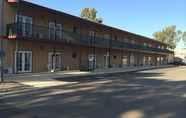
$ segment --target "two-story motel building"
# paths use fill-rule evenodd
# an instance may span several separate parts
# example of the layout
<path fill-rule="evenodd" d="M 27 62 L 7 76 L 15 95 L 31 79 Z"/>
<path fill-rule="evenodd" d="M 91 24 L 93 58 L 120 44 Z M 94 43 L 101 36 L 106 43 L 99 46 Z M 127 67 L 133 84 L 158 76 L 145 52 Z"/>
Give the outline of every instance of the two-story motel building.
<path fill-rule="evenodd" d="M 156 66 L 168 63 L 168 57 L 173 53 L 168 49 L 168 45 L 146 37 L 101 24 L 96 23 L 74 16 L 58 11 L 21 0 L 4 0 L 3 6 L 1 6 L 3 14 L 3 34 L 3 48 L 5 52 L 4 62 L 5 70 L 9 73 L 43 72 L 47 71 L 76 70 L 88 70 L 112 68 L 117 68 L 141 66 Z"/>

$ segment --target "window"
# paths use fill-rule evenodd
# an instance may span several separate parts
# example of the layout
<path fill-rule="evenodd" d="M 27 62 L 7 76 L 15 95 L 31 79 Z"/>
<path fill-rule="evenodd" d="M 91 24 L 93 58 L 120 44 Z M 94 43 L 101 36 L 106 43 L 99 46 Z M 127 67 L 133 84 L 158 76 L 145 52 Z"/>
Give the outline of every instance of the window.
<path fill-rule="evenodd" d="M 74 60 L 77 56 L 78 55 L 74 52 L 72 55 L 72 57 Z"/>
<path fill-rule="evenodd" d="M 89 35 L 90 37 L 94 37 L 95 36 L 95 32 L 93 31 L 89 31 Z"/>
<path fill-rule="evenodd" d="M 124 41 L 128 43 L 130 41 L 128 39 L 124 39 Z"/>
<path fill-rule="evenodd" d="M 61 39 L 62 37 L 62 25 L 61 24 L 57 24 L 56 27 L 56 39 Z"/>
<path fill-rule="evenodd" d="M 144 43 L 144 46 L 147 47 L 147 43 Z"/>
<path fill-rule="evenodd" d="M 73 28 L 73 32 L 76 33 L 78 32 L 78 29 L 75 25 Z"/>
<path fill-rule="evenodd" d="M 132 40 L 131 43 L 134 44 L 135 44 L 135 40 Z"/>
<path fill-rule="evenodd" d="M 92 43 L 94 42 L 92 42 L 94 39 L 95 35 L 96 35 L 94 31 L 89 31 L 89 37 Z"/>
<path fill-rule="evenodd" d="M 16 15 L 16 21 L 18 24 L 18 31 L 19 35 L 26 36 L 27 37 L 31 37 L 32 35 L 32 17 L 19 15 Z"/>
<path fill-rule="evenodd" d="M 114 39 L 114 40 L 118 40 L 118 38 L 115 34 Z"/>
<path fill-rule="evenodd" d="M 104 39 L 110 39 L 110 35 L 108 34 L 104 34 Z"/>
<path fill-rule="evenodd" d="M 151 43 L 150 45 L 149 43 L 149 47 L 152 47 Z"/>
<path fill-rule="evenodd" d="M 25 17 L 25 35 L 30 37 L 32 34 L 32 18 L 30 17 Z"/>
<path fill-rule="evenodd" d="M 55 23 L 54 22 L 50 22 L 49 25 L 49 39 L 54 40 L 55 38 Z"/>

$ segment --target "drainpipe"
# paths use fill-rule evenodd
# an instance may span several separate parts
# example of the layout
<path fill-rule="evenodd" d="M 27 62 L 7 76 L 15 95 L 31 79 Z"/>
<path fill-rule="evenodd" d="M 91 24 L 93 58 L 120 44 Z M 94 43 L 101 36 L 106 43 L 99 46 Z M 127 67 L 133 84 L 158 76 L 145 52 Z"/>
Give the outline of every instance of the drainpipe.
<path fill-rule="evenodd" d="M 19 27 L 18 29 L 20 23 L 22 22 L 19 22 L 20 14 L 20 2 L 22 1 L 18 0 L 17 3 L 17 9 L 16 13 L 17 17 L 16 15 L 17 19 L 16 24 L 16 35 L 20 35 L 20 32 L 18 31 Z M 16 45 L 15 50 L 15 55 L 14 56 L 16 57 L 19 50 L 19 41 L 17 40 L 15 40 Z M 17 69 L 16 64 L 17 62 L 14 61 L 14 73 L 16 74 L 17 73 Z M 22 33 L 22 32 L 21 31 L 21 33 Z"/>
<path fill-rule="evenodd" d="M 4 34 L 4 0 L 1 0 L 0 3 L 0 52 L 1 50 L 0 54 L 1 53 L 3 53 L 3 38 L 2 38 Z M 3 66 L 4 66 L 3 62 L 3 58 L 2 54 L 1 54 L 0 59 L 0 82 L 4 82 L 3 73 Z"/>
<path fill-rule="evenodd" d="M 111 67 L 111 48 L 112 40 L 112 36 L 110 36 L 109 41 L 109 48 L 108 52 L 109 50 L 109 54 L 108 65 L 110 69 Z"/>

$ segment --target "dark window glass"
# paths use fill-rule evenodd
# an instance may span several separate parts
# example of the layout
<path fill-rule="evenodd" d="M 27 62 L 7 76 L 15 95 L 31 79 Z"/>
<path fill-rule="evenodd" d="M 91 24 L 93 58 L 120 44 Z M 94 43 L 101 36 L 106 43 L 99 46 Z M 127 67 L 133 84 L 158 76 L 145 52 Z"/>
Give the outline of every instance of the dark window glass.
<path fill-rule="evenodd" d="M 72 59 L 73 57 L 75 59 L 77 56 L 76 52 L 75 54 L 74 52 L 72 55 Z"/>
<path fill-rule="evenodd" d="M 78 32 L 78 28 L 74 26 L 73 28 L 73 32 L 76 33 Z"/>

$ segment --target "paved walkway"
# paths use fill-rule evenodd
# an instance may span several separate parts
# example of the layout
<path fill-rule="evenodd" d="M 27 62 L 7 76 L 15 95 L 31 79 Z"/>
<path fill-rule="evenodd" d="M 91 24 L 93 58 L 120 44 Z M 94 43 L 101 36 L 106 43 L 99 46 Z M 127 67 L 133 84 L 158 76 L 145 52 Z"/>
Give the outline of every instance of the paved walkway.
<path fill-rule="evenodd" d="M 32 73 L 22 74 L 12 75 L 8 75 L 5 77 L 6 81 L 10 82 L 11 81 L 21 83 L 21 84 L 33 87 L 42 88 L 47 87 L 58 86 L 62 85 L 73 84 L 72 82 L 68 82 L 60 81 L 55 80 L 55 78 L 61 78 L 76 77 L 91 76 L 95 75 L 99 75 L 113 73 L 129 72 L 136 71 L 144 70 L 149 69 L 161 68 L 168 67 L 173 67 L 170 65 L 163 65 L 165 66 L 161 66 L 143 67 L 134 67 L 122 68 L 118 68 L 102 69 L 96 70 L 93 72 L 82 72 L 78 71 L 64 72 L 59 72 L 51 73 L 47 72 L 43 73 Z"/>

